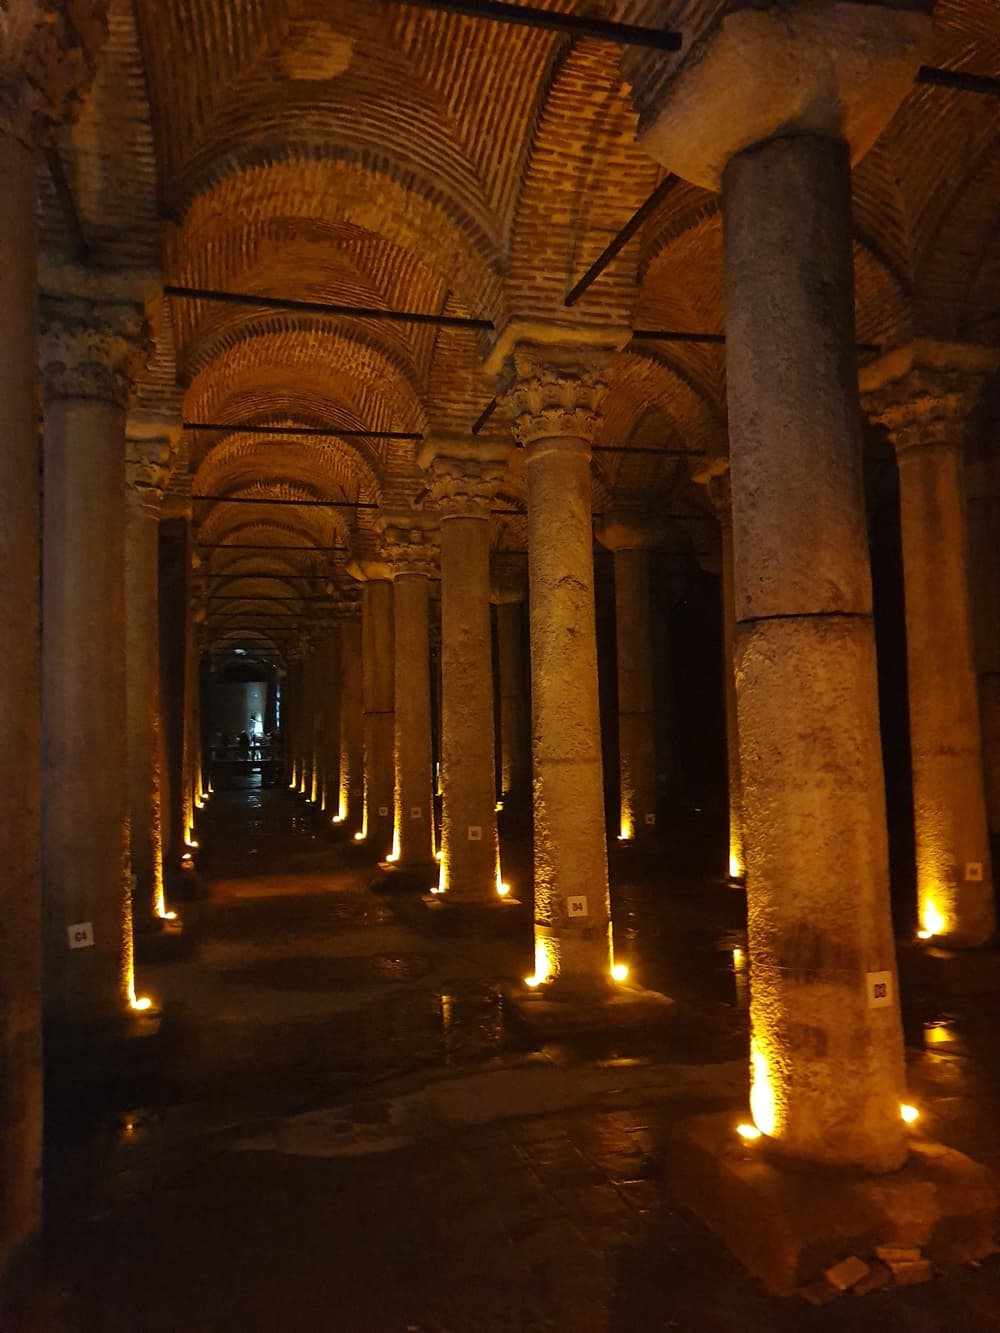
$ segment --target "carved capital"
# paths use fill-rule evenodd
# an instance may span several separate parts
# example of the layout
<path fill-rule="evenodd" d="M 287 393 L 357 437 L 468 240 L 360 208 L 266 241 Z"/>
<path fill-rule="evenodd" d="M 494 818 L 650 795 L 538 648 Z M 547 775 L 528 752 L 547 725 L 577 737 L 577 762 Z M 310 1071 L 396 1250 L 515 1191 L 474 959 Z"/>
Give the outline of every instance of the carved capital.
<path fill-rule="evenodd" d="M 601 423 L 601 408 L 607 392 L 607 352 L 588 354 L 587 349 L 573 348 L 562 352 L 557 349 L 522 345 L 515 349 L 512 359 L 513 382 L 505 397 L 513 419 L 513 434 L 520 444 L 527 446 L 540 439 L 569 438 L 591 442 Z"/>
<path fill-rule="evenodd" d="M 126 408 L 136 380 L 148 362 L 153 347 L 142 305 L 132 301 L 113 301 L 94 303 L 83 298 L 42 296 L 40 305 L 42 330 L 40 350 L 46 398 L 78 398 L 97 399 Z"/>
<path fill-rule="evenodd" d="M 495 456 L 456 456 L 445 453 L 438 453 L 431 464 L 430 493 L 442 520 L 452 517 L 476 517 L 488 519 L 495 496 L 503 481 L 506 469 L 505 461 Z"/>
<path fill-rule="evenodd" d="M 430 580 L 439 577 L 439 551 L 435 535 L 419 528 L 407 528 L 390 522 L 383 530 L 383 547 L 395 577 L 402 575 L 422 575 Z"/>
<path fill-rule="evenodd" d="M 92 80 L 98 55 L 107 37 L 107 0 L 4 0 L 0 7 L 0 133 L 12 135 L 31 148 L 51 126 L 73 119 Z"/>
<path fill-rule="evenodd" d="M 986 378 L 1000 365 L 1000 353 L 995 349 L 920 340 L 892 352 L 862 370 L 859 377 L 862 406 L 870 419 L 885 426 L 898 454 L 929 447 L 961 448 L 972 412 Z"/>
<path fill-rule="evenodd" d="M 157 438 L 129 439 L 126 458 L 126 478 L 131 500 L 151 516 L 158 517 L 166 487 L 169 482 L 175 458 L 170 438 L 166 437 Z"/>

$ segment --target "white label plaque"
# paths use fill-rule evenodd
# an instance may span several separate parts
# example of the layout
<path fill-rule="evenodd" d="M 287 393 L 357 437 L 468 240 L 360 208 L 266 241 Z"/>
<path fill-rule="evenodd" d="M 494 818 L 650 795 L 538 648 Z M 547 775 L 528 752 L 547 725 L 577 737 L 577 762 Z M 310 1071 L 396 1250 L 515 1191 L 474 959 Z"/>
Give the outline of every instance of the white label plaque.
<path fill-rule="evenodd" d="M 655 825 L 656 817 L 654 813 L 648 813 L 644 815 L 644 820 L 645 824 L 651 826 Z"/>
<path fill-rule="evenodd" d="M 422 808 L 418 806 L 413 806 L 410 810 L 410 815 L 411 819 L 420 819 L 422 816 Z"/>
<path fill-rule="evenodd" d="M 966 882 L 983 882 L 983 866 L 982 862 L 966 862 L 964 868 L 964 877 Z"/>
<path fill-rule="evenodd" d="M 93 923 L 83 922 L 68 926 L 67 931 L 70 950 L 94 947 Z"/>
<path fill-rule="evenodd" d="M 387 817 L 389 814 L 389 806 L 378 806 L 378 813 L 379 817 Z"/>
<path fill-rule="evenodd" d="M 482 826 L 468 826 L 467 835 L 469 841 L 482 840 Z"/>
<path fill-rule="evenodd" d="M 581 917 L 589 915 L 588 906 L 588 901 L 586 896 L 579 895 L 567 897 L 567 907 L 568 915 L 572 918 Z"/>
<path fill-rule="evenodd" d="M 873 1008 L 889 1007 L 893 1000 L 892 973 L 888 971 L 868 972 L 867 977 L 868 1007 Z"/>

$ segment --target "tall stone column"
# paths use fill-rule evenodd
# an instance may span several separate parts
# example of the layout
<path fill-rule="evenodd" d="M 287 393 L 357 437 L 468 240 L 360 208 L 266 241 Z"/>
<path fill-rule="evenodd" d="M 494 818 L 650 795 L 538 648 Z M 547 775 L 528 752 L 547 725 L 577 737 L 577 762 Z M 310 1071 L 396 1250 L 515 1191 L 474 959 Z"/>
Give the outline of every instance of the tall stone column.
<path fill-rule="evenodd" d="M 922 936 L 965 947 L 982 945 L 994 934 L 995 918 L 969 587 L 963 448 L 971 412 L 984 380 L 1000 360 L 994 350 L 918 341 L 865 368 L 860 379 L 868 414 L 886 426 L 897 451 L 906 617 L 907 659 L 919 925 Z"/>
<path fill-rule="evenodd" d="M 519 347 L 514 355 L 515 381 L 509 395 L 515 434 L 524 447 L 528 505 L 529 586 L 534 795 L 535 979 L 567 995 L 602 995 L 610 985 L 613 959 L 605 825 L 595 617 L 590 449 L 606 387 L 599 355 Z"/>
<path fill-rule="evenodd" d="M 40 849 L 41 776 L 40 771 L 41 696 L 39 636 L 40 509 L 36 323 L 37 317 L 36 150 L 40 133 L 59 120 L 87 82 L 106 31 L 102 5 L 92 4 L 90 13 L 47 15 L 41 5 L 23 5 L 6 17 L 0 68 L 0 287 L 0 405 L 5 429 L 0 458 L 0 600 L 4 617 L 4 646 L 0 688 L 0 864 L 3 868 L 3 929 L 0 933 L 0 1063 L 3 1091 L 0 1103 L 0 1282 L 5 1290 L 37 1236 L 41 1220 L 42 1066 L 42 921 Z M 43 82 L 47 75 L 53 84 L 48 96 Z"/>
<path fill-rule="evenodd" d="M 196 845 L 195 830 L 196 810 L 200 808 L 203 789 L 202 783 L 201 722 L 201 685 L 199 627 L 204 622 L 205 610 L 199 599 L 199 588 L 193 579 L 190 588 L 186 619 L 184 704 L 185 708 L 184 739 L 184 773 L 185 843 L 189 849 Z"/>
<path fill-rule="evenodd" d="M 496 903 L 500 881 L 496 804 L 489 546 L 491 502 L 503 473 L 507 445 L 442 440 L 425 447 L 419 461 L 432 469 L 432 492 L 441 520 L 441 634 L 442 720 L 441 747 L 442 815 L 440 891 L 455 902 Z"/>
<path fill-rule="evenodd" d="M 732 507 L 729 472 L 712 477 L 708 483 L 708 491 L 719 521 L 721 552 L 721 615 L 723 650 L 723 684 L 726 730 L 729 837 L 728 870 L 731 879 L 743 879 L 745 871 L 742 778 L 740 761 L 735 664 L 734 658 L 736 633 L 735 610 Z"/>
<path fill-rule="evenodd" d="M 362 628 L 360 612 L 358 607 L 352 614 L 346 614 L 340 625 L 340 671 L 341 693 L 340 724 L 340 774 L 338 823 L 344 823 L 349 830 L 361 831 L 364 814 L 363 711 L 362 670 Z"/>
<path fill-rule="evenodd" d="M 388 577 L 374 577 L 370 574 L 364 585 L 362 607 L 363 737 L 364 761 L 364 837 L 381 859 L 385 859 L 392 849 L 395 778 L 394 766 L 394 652 L 393 585 Z"/>
<path fill-rule="evenodd" d="M 320 791 L 317 799 L 324 813 L 337 810 L 339 800 L 340 746 L 340 626 L 333 623 L 324 639 L 323 650 L 326 663 L 323 705 L 323 726 L 320 747 Z"/>
<path fill-rule="evenodd" d="M 972 604 L 988 824 L 995 851 L 1000 835 L 1000 579 L 996 576 L 1000 565 L 1000 457 L 988 457 L 969 462 L 965 470 L 968 507 L 970 592 Z"/>
<path fill-rule="evenodd" d="M 632 75 L 642 141 L 656 159 L 695 184 L 722 192 L 728 397 L 735 568 L 738 716 L 745 817 L 751 996 L 751 1110 L 772 1154 L 875 1171 L 893 1170 L 905 1160 L 907 1145 L 899 1108 L 906 1085 L 888 887 L 888 859 L 877 701 L 874 631 L 863 497 L 855 344 L 850 163 L 870 146 L 908 91 L 931 27 L 927 15 L 890 7 L 830 3 L 789 8 L 729 10 L 667 80 L 658 61 L 640 56 Z M 748 58 L 761 77 L 747 77 Z"/>
<path fill-rule="evenodd" d="M 492 600 L 496 607 L 497 655 L 499 677 L 500 749 L 501 793 L 504 799 L 519 802 L 530 798 L 531 780 L 529 702 L 527 697 L 523 605 L 527 593 L 523 578 L 494 580 Z"/>
<path fill-rule="evenodd" d="M 656 813 L 656 770 L 653 671 L 648 549 L 659 542 L 662 534 L 624 516 L 616 516 L 602 522 L 597 529 L 601 543 L 613 552 L 615 599 L 619 742 L 620 840 L 627 842 L 655 835 Z"/>
<path fill-rule="evenodd" d="M 125 571 L 126 585 L 126 664 L 129 812 L 131 868 L 135 886 L 133 894 L 133 921 L 136 932 L 152 930 L 166 915 L 163 874 L 163 821 L 161 803 L 161 728 L 159 636 L 159 517 L 164 487 L 168 479 L 173 446 L 169 436 L 136 438 L 129 441 L 127 460 Z"/>
<path fill-rule="evenodd" d="M 93 278 L 60 274 L 63 291 L 75 284 L 78 295 L 42 298 L 42 360 L 45 386 L 42 649 L 43 885 L 46 925 L 46 1010 L 53 1029 L 101 1027 L 121 1021 L 133 1001 L 132 920 L 129 866 L 125 608 L 125 411 L 133 381 L 147 354 L 142 306 L 127 296 L 107 300 Z"/>
<path fill-rule="evenodd" d="M 390 521 L 385 530 L 385 548 L 393 570 L 395 645 L 395 788 L 393 857 L 400 870 L 428 870 L 434 867 L 434 840 L 429 623 L 429 583 L 437 572 L 436 545 L 430 533 L 400 527 Z"/>

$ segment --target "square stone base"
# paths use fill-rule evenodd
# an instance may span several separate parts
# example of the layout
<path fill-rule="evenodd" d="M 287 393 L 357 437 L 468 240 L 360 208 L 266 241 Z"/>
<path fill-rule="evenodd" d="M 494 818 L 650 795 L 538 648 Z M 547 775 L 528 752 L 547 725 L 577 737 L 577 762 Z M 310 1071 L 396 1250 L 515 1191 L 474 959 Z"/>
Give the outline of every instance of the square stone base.
<path fill-rule="evenodd" d="M 524 987 L 505 988 L 503 994 L 508 1011 L 516 1021 L 534 1037 L 541 1041 L 563 1035 L 647 1029 L 671 1015 L 673 1000 L 660 993 L 622 984 L 610 989 L 605 996 L 584 997 L 554 997 L 541 990 Z"/>
<path fill-rule="evenodd" d="M 136 963 L 159 963 L 173 961 L 191 954 L 191 941 L 185 933 L 183 922 L 179 916 L 172 920 L 164 920 L 158 930 L 147 932 L 137 932 L 134 937 L 134 955 Z"/>
<path fill-rule="evenodd" d="M 428 894 L 431 888 L 437 884 L 441 870 L 436 862 L 432 861 L 424 865 L 412 866 L 403 866 L 390 862 L 379 862 L 368 886 L 374 892 L 394 893 L 405 892 Z"/>
<path fill-rule="evenodd" d="M 963 1154 L 937 1143 L 914 1139 L 907 1163 L 898 1171 L 877 1177 L 774 1163 L 764 1155 L 762 1140 L 746 1142 L 737 1135 L 738 1112 L 721 1112 L 688 1118 L 676 1125 L 667 1148 L 666 1181 L 675 1200 L 690 1209 L 771 1292 L 788 1296 L 846 1257 L 871 1258 L 877 1245 L 919 1247 L 930 1262 L 977 1260 L 994 1251 L 993 1226 L 998 1202 L 997 1183 L 988 1170 Z"/>
<path fill-rule="evenodd" d="M 429 891 L 421 899 L 425 919 L 433 929 L 445 934 L 468 935 L 482 934 L 499 935 L 517 935 L 525 930 L 530 918 L 526 905 L 513 896 L 501 897 L 497 895 L 488 899 L 465 899 L 453 893 L 439 894 Z"/>

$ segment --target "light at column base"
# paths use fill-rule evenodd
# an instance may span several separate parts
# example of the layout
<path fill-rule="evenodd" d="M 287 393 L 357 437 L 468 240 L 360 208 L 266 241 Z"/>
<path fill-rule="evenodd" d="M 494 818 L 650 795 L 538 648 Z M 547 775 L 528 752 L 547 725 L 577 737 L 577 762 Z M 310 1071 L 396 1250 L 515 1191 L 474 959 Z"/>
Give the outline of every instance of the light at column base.
<path fill-rule="evenodd" d="M 163 920 L 172 921 L 177 919 L 177 911 L 166 911 L 161 914 Z"/>
<path fill-rule="evenodd" d="M 920 928 L 917 933 L 919 939 L 924 940 L 943 934 L 946 929 L 946 923 L 944 915 L 933 901 L 927 901 L 922 906 L 920 912 Z"/>
<path fill-rule="evenodd" d="M 497 884 L 497 892 L 499 897 L 505 897 L 509 895 L 510 891 L 510 885 L 502 882 Z"/>
<path fill-rule="evenodd" d="M 903 1121 L 908 1124 L 914 1123 L 919 1117 L 920 1113 L 917 1107 L 909 1104 L 900 1104 L 900 1114 Z"/>
<path fill-rule="evenodd" d="M 629 973 L 629 967 L 623 963 L 614 963 L 611 968 L 611 976 L 614 981 L 619 982 L 623 982 L 627 980 Z"/>
<path fill-rule="evenodd" d="M 754 1125 L 747 1123 L 742 1123 L 737 1126 L 736 1133 L 746 1141 L 754 1141 L 760 1139 L 762 1135 L 761 1131 Z"/>
<path fill-rule="evenodd" d="M 731 852 L 729 856 L 729 877 L 733 879 L 739 879 L 743 878 L 744 870 L 741 858 Z"/>
<path fill-rule="evenodd" d="M 364 833 L 360 831 L 354 834 L 354 841 L 363 841 L 364 837 Z"/>
<path fill-rule="evenodd" d="M 150 997 L 146 996 L 132 999 L 130 1003 L 132 1008 L 137 1011 L 145 1011 L 152 1008 L 152 1001 Z"/>
<path fill-rule="evenodd" d="M 541 985 L 544 979 L 535 975 L 524 978 L 524 984 L 528 987 L 534 989 Z"/>
<path fill-rule="evenodd" d="M 187 848 L 194 850 L 198 849 L 200 845 L 198 841 L 192 839 L 188 839 L 185 844 Z"/>
<path fill-rule="evenodd" d="M 339 813 L 331 817 L 331 824 L 339 824 L 344 822 L 344 816 Z"/>

